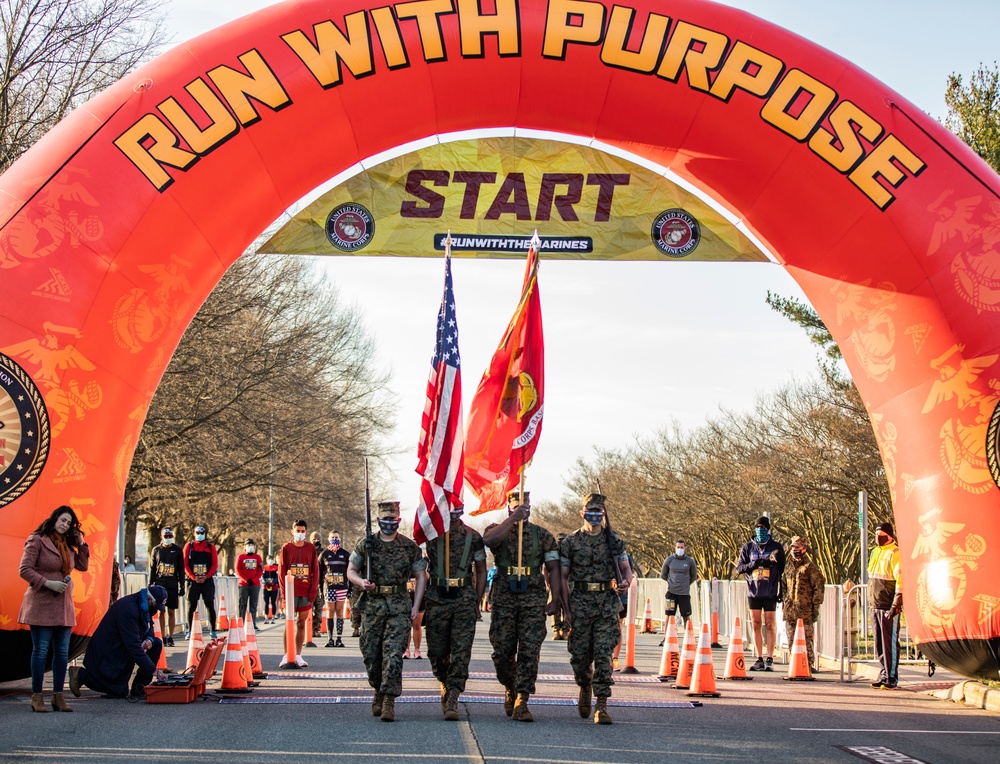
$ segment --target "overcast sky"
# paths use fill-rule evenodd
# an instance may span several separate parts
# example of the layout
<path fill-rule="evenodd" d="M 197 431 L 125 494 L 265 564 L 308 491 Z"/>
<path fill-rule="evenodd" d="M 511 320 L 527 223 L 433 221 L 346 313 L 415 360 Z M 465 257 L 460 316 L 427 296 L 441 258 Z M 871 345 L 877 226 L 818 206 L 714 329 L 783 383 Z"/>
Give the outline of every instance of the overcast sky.
<path fill-rule="evenodd" d="M 621 447 L 674 421 L 694 429 L 721 406 L 742 411 L 751 406 L 756 396 L 815 373 L 816 351 L 802 331 L 771 311 L 764 302 L 767 291 L 802 298 L 802 292 L 779 265 L 770 264 L 543 262 L 539 280 L 546 335 L 546 391 L 544 431 L 526 482 L 534 500 L 558 500 L 565 491 L 563 481 L 578 456 L 590 457 L 595 447 Z M 949 73 L 970 74 L 981 64 L 996 60 L 1000 2 L 904 0 L 755 0 L 731 3 L 794 32 L 850 60 L 938 119 L 945 115 L 944 92 Z M 378 364 L 392 371 L 392 388 L 400 404 L 393 443 L 405 452 L 388 463 L 395 476 L 383 497 L 401 500 L 408 521 L 416 504 L 419 480 L 414 472 L 415 450 L 443 276 L 441 260 L 343 257 L 322 260 L 345 300 L 364 311 L 366 325 L 378 341 Z M 453 265 L 466 406 L 517 302 L 523 271 L 521 262 L 457 259 Z M 178 43 L 272 3 L 258 0 L 176 0 L 169 5 L 170 35 Z"/>

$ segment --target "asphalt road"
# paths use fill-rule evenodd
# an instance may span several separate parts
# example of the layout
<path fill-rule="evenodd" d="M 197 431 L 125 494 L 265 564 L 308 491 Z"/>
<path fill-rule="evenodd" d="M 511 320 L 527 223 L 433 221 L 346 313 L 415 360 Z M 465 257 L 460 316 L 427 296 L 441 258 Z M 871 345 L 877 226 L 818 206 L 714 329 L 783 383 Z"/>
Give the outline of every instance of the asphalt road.
<path fill-rule="evenodd" d="M 0 762 L 221 762 L 274 764 L 306 760 L 320 762 L 411 762 L 418 761 L 561 764 L 565 762 L 650 762 L 853 762 L 857 761 L 996 764 L 1000 759 L 1000 715 L 937 700 L 923 693 L 954 683 L 907 672 L 899 691 L 872 690 L 866 682 L 843 684 L 833 672 L 821 672 L 812 683 L 783 681 L 784 664 L 747 682 L 718 681 L 719 698 L 695 699 L 654 680 L 660 662 L 659 635 L 640 635 L 636 652 L 637 675 L 619 677 L 609 709 L 616 724 L 604 727 L 578 717 L 565 642 L 545 641 L 537 695 L 531 703 L 535 723 L 515 723 L 503 713 L 501 689 L 492 675 L 486 620 L 480 627 L 460 722 L 442 720 L 437 687 L 426 658 L 405 663 L 404 688 L 394 723 L 384 723 L 370 714 L 370 698 L 356 639 L 346 639 L 347 649 L 307 648 L 308 669 L 280 672 L 282 622 L 258 631 L 264 665 L 272 673 L 248 698 L 219 700 L 218 694 L 186 705 L 156 705 L 103 699 L 88 691 L 78 700 L 71 698 L 74 714 L 31 713 L 28 702 L 28 681 L 0 684 Z M 180 641 L 169 652 L 171 668 L 182 668 L 187 643 Z M 721 676 L 726 650 L 714 650 L 717 677 Z"/>

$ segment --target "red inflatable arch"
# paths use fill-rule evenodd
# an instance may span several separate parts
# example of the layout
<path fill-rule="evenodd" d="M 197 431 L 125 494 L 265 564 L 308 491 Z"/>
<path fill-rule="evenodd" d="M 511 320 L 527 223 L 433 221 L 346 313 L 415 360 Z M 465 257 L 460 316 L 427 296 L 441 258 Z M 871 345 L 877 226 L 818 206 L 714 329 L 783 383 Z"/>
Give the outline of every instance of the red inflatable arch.
<path fill-rule="evenodd" d="M 1000 519 L 998 515 L 996 406 L 1000 390 L 1000 179 L 950 133 L 880 83 L 835 55 L 747 13 L 702 1 L 432 0 L 379 4 L 356 0 L 302 0 L 274 6 L 177 47 L 78 109 L 0 178 L 0 418 L 0 492 L 0 645 L 5 656 L 0 680 L 27 674 L 28 635 L 16 622 L 22 591 L 16 568 L 24 538 L 54 507 L 69 502 L 81 513 L 93 550 L 92 570 L 77 580 L 78 638 L 91 634 L 106 606 L 111 554 L 130 460 L 149 402 L 185 326 L 231 262 L 284 210 L 328 179 L 361 161 L 406 143 L 459 131 L 517 127 L 600 141 L 677 174 L 738 218 L 796 279 L 839 342 L 872 418 L 893 496 L 904 567 L 905 607 L 910 628 L 927 656 L 966 674 L 996 677 L 1000 642 Z"/>

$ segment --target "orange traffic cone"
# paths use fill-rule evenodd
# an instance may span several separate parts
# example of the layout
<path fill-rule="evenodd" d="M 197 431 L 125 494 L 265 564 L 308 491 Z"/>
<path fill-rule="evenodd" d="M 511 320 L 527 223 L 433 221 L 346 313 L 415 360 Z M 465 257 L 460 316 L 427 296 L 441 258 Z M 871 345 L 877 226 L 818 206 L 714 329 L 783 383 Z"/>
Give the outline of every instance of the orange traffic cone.
<path fill-rule="evenodd" d="M 259 650 L 252 618 L 248 609 L 247 614 L 248 616 L 244 622 L 246 635 L 247 649 L 249 655 L 253 679 L 264 679 L 268 676 L 263 670 L 262 662 Z"/>
<path fill-rule="evenodd" d="M 648 633 L 650 634 L 655 633 L 653 622 L 653 613 L 651 603 L 651 599 L 647 598 L 646 606 L 644 616 L 643 628 L 642 633 Z"/>
<path fill-rule="evenodd" d="M 265 620 L 265 624 L 270 623 L 274 623 L 274 617 L 273 606 L 270 602 L 268 605 L 267 614 Z"/>
<path fill-rule="evenodd" d="M 350 598 L 348 597 L 344 603 L 344 619 L 349 621 L 351 614 L 351 609 Z"/>
<path fill-rule="evenodd" d="M 696 654 L 695 640 L 693 622 L 689 619 L 686 624 L 684 643 L 680 662 L 680 666 L 676 682 L 672 687 L 674 689 L 690 689 Z"/>
<path fill-rule="evenodd" d="M 244 664 L 238 628 L 237 629 L 235 617 L 231 623 L 228 634 L 223 675 L 221 685 L 216 692 L 223 693 L 248 693 L 252 691 L 248 686 L 247 681 L 246 669 Z"/>
<path fill-rule="evenodd" d="M 658 677 L 660 681 L 676 678 L 679 669 L 680 657 L 676 628 L 675 616 L 669 616 L 667 620 L 667 628 L 660 668 Z"/>
<path fill-rule="evenodd" d="M 249 650 L 247 644 L 245 628 L 243 618 L 235 617 L 230 621 L 235 621 L 241 644 L 241 653 L 244 665 L 244 669 L 248 687 L 254 687 L 259 686 L 259 682 L 253 680 L 252 664 L 249 655 Z"/>
<path fill-rule="evenodd" d="M 710 641 L 709 623 L 703 623 L 698 645 L 698 652 L 695 664 L 693 679 L 688 696 L 718 697 L 722 694 L 717 691 L 714 674 L 714 669 Z"/>
<path fill-rule="evenodd" d="M 809 681 L 815 680 L 810 670 L 803 620 L 799 618 L 796 625 L 793 645 L 789 662 L 788 675 L 782 678 L 788 680 Z"/>
<path fill-rule="evenodd" d="M 740 617 L 735 617 L 728 649 L 723 679 L 730 680 L 751 680 L 755 677 L 747 676 L 744 647 Z"/>
<path fill-rule="evenodd" d="M 156 665 L 156 668 L 160 670 L 169 671 L 166 659 L 166 655 L 165 646 L 160 650 L 160 655 Z M 159 624 L 159 619 L 156 617 L 152 617 L 154 637 L 161 640 L 161 644 L 164 642 L 161 630 Z"/>
<path fill-rule="evenodd" d="M 286 651 L 279 668 L 297 668 L 295 648 L 295 635 L 296 615 L 294 609 L 294 577 L 290 574 L 286 574 L 286 592 L 290 593 L 285 599 L 285 627 L 284 642 Z"/>
<path fill-rule="evenodd" d="M 330 604 L 327 600 L 324 605 L 321 621 L 320 628 L 320 634 L 328 634 L 328 629 L 327 624 L 330 617 Z"/>
<path fill-rule="evenodd" d="M 185 671 L 193 671 L 197 669 L 204 653 L 205 648 L 200 621 L 197 611 L 195 611 L 191 625 Z"/>
<path fill-rule="evenodd" d="M 229 620 L 226 606 L 224 593 L 220 597 L 220 605 L 217 620 L 217 630 L 226 630 L 230 628 Z"/>
<path fill-rule="evenodd" d="M 316 643 L 313 640 L 313 617 L 311 609 L 308 614 L 305 626 L 306 630 L 306 640 L 304 646 L 313 648 L 317 647 Z"/>

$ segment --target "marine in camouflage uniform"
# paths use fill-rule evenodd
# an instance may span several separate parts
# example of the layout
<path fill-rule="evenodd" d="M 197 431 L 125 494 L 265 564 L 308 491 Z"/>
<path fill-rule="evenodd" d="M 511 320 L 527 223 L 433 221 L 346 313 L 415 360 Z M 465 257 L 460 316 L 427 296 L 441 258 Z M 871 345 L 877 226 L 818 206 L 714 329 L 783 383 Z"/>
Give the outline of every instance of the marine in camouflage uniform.
<path fill-rule="evenodd" d="M 402 692 L 402 656 L 408 642 L 412 623 L 419 609 L 426 583 L 426 563 L 417 544 L 398 533 L 399 519 L 399 502 L 384 502 L 379 504 L 378 515 L 379 533 L 373 536 L 371 573 L 373 581 L 365 579 L 366 558 L 369 552 L 366 539 L 360 540 L 350 558 L 348 577 L 353 584 L 365 591 L 359 605 L 362 612 L 360 643 L 369 683 L 375 690 L 371 711 L 383 721 L 394 721 L 394 701 Z M 415 594 L 412 601 L 407 590 L 407 581 L 416 576 Z"/>
<path fill-rule="evenodd" d="M 459 721 L 458 700 L 466 686 L 473 642 L 486 582 L 486 554 L 482 535 L 462 522 L 462 508 L 451 513 L 447 542 L 443 535 L 427 543 L 430 579 L 425 599 L 425 622 L 427 638 L 427 655 L 433 672 L 441 685 L 442 711 L 446 720 Z M 445 566 L 446 548 L 449 565 Z"/>
<path fill-rule="evenodd" d="M 508 518 L 501 523 L 489 525 L 483 535 L 484 541 L 495 557 L 497 571 L 492 584 L 490 597 L 491 609 L 490 640 L 493 647 L 492 657 L 499 681 L 506 689 L 504 708 L 507 715 L 518 721 L 534 721 L 527 705 L 530 695 L 534 694 L 541 646 L 546 634 L 546 616 L 554 614 L 562 597 L 558 547 L 554 536 L 547 530 L 528 521 L 530 506 L 526 491 L 523 503 L 517 490 L 508 494 Z M 518 524 L 522 520 L 522 532 L 523 557 L 518 581 Z M 546 581 L 554 593 L 550 602 L 546 585 Z"/>
<path fill-rule="evenodd" d="M 603 724 L 614 723 L 606 708 L 614 682 L 612 676 L 612 657 L 620 636 L 619 613 L 621 591 L 627 591 L 632 576 L 624 543 L 618 535 L 601 528 L 606 516 L 605 497 L 592 492 L 584 498 L 583 527 L 566 538 L 560 545 L 560 560 L 568 587 L 567 619 L 570 627 L 568 646 L 576 682 L 579 686 L 578 711 L 582 718 L 590 717 L 592 693 L 597 699 L 593 722 Z M 622 583 L 616 587 L 615 560 L 621 573 Z"/>
<path fill-rule="evenodd" d="M 791 542 L 790 553 L 787 559 L 782 581 L 783 611 L 787 634 L 790 642 L 794 639 L 796 625 L 799 618 L 803 620 L 806 643 L 810 667 L 815 667 L 814 640 L 814 624 L 818 619 L 821 605 L 824 599 L 826 580 L 822 573 L 808 555 L 808 541 L 804 536 L 794 536 Z"/>

